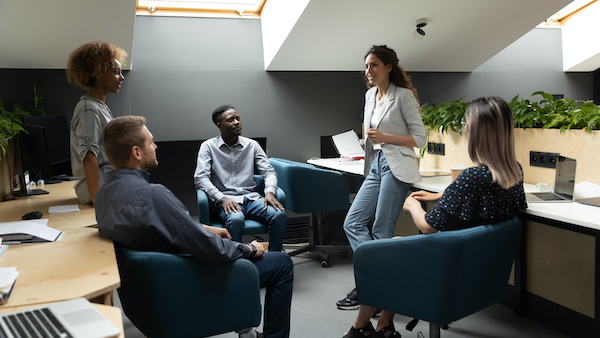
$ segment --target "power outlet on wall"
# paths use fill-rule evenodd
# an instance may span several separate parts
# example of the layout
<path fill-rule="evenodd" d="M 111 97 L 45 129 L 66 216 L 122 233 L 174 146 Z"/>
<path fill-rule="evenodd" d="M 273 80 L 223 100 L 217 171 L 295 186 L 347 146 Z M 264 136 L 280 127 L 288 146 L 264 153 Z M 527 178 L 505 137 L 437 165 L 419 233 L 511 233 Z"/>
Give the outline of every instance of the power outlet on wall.
<path fill-rule="evenodd" d="M 550 168 L 555 168 L 557 159 L 558 153 L 541 152 L 534 151 L 530 151 L 530 166 L 534 166 Z"/>
<path fill-rule="evenodd" d="M 428 143 L 427 150 L 428 153 L 431 154 L 436 155 L 440 155 L 444 156 L 445 154 L 445 144 L 441 143 Z"/>

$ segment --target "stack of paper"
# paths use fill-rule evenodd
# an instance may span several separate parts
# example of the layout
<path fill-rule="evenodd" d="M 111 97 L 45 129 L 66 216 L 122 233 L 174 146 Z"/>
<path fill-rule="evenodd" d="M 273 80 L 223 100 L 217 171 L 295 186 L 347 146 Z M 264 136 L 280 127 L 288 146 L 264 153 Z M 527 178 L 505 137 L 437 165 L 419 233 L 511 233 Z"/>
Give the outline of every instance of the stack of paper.
<path fill-rule="evenodd" d="M 14 285 L 19 274 L 15 267 L 5 267 L 0 269 L 0 305 L 5 304 L 8 300 L 12 291 Z"/>
<path fill-rule="evenodd" d="M 48 219 L 39 219 L 35 220 L 31 220 L 12 222 L 6 222 L 0 223 L 0 238 L 2 238 L 5 244 L 19 244 L 45 242 L 52 242 L 60 240 L 64 232 L 51 228 L 47 226 Z"/>

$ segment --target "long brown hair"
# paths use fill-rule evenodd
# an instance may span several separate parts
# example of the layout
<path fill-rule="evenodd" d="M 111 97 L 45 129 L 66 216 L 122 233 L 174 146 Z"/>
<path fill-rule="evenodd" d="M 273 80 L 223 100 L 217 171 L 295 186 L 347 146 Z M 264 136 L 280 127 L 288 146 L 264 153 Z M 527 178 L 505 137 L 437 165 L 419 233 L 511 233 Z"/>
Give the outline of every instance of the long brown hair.
<path fill-rule="evenodd" d="M 471 160 L 478 165 L 487 165 L 492 175 L 493 181 L 506 190 L 522 180 L 522 174 L 517 162 L 515 154 L 512 111 L 506 102 L 498 97 L 481 97 L 471 102 L 467 108 L 465 114 L 469 136 L 468 141 L 468 149 Z"/>
<path fill-rule="evenodd" d="M 411 90 L 418 102 L 417 90 L 413 86 L 410 78 L 399 64 L 399 60 L 395 51 L 385 45 L 373 45 L 365 55 L 364 59 L 366 59 L 368 55 L 373 54 L 382 61 L 384 65 L 391 65 L 392 68 L 389 74 L 389 81 L 398 87 L 402 87 Z M 367 82 L 367 87 L 371 89 L 372 85 Z"/>

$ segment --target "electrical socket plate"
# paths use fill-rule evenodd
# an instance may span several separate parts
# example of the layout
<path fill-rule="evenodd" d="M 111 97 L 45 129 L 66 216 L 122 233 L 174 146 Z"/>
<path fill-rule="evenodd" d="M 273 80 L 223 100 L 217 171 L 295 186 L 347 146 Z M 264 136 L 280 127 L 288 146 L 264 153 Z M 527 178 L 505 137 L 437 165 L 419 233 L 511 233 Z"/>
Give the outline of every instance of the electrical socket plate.
<path fill-rule="evenodd" d="M 436 155 L 440 155 L 445 156 L 445 144 L 441 143 L 435 143 L 429 142 L 427 148 L 427 152 L 430 154 Z"/>
<path fill-rule="evenodd" d="M 558 153 L 540 152 L 530 151 L 530 166 L 534 166 L 550 168 L 556 168 L 556 164 Z"/>

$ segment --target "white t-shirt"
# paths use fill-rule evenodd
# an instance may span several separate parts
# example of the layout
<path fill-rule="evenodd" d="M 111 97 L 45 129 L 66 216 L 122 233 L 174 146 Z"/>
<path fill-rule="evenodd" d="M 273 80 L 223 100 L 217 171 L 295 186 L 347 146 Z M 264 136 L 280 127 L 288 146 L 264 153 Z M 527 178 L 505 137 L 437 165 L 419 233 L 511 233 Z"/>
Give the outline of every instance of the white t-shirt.
<path fill-rule="evenodd" d="M 380 120 L 380 118 L 383 113 L 383 106 L 386 100 L 386 96 L 385 95 L 382 99 L 376 98 L 376 102 L 373 113 L 371 117 L 370 126 L 372 128 L 376 128 L 377 125 Z M 381 143 L 377 144 L 373 144 L 373 149 L 376 150 L 380 150 L 381 148 Z"/>

